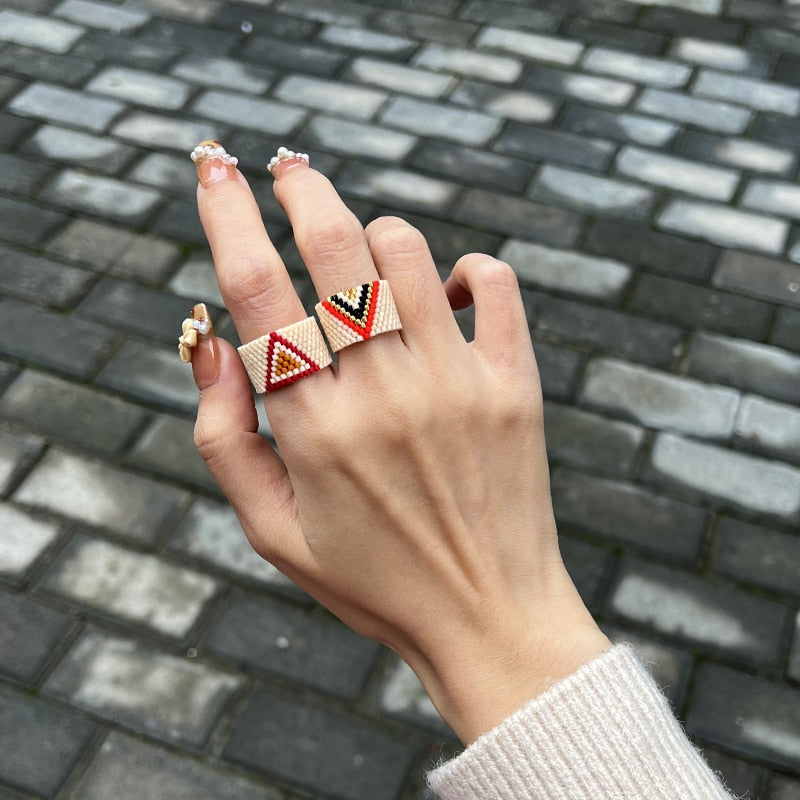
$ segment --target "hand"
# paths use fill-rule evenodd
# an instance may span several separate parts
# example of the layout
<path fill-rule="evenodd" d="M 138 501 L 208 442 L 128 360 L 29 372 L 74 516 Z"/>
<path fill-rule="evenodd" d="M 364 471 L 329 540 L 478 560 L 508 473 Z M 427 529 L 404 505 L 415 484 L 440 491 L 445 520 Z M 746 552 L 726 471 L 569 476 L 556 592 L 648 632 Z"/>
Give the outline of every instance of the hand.
<path fill-rule="evenodd" d="M 257 432 L 257 416 L 244 367 L 232 347 L 211 337 L 201 341 L 192 364 L 201 394 L 195 433 L 198 449 L 235 510 L 254 549 L 354 629 L 389 646 L 413 667 L 439 710 L 465 744 L 491 728 L 555 680 L 564 677 L 609 645 L 580 601 L 560 558 L 550 498 L 539 379 L 522 302 L 512 268 L 488 256 L 473 254 L 459 260 L 443 286 L 422 234 L 399 218 L 379 218 L 363 229 L 326 178 L 296 158 L 276 165 L 274 192 L 292 224 L 297 246 L 320 298 L 382 277 L 390 283 L 403 328 L 343 349 L 334 365 L 264 397 L 280 457 Z M 269 237 L 247 182 L 233 164 L 212 157 L 199 165 L 198 206 L 215 262 L 221 291 L 243 343 L 308 316 Z M 475 340 L 467 343 L 455 322 L 452 309 L 475 305 Z"/>

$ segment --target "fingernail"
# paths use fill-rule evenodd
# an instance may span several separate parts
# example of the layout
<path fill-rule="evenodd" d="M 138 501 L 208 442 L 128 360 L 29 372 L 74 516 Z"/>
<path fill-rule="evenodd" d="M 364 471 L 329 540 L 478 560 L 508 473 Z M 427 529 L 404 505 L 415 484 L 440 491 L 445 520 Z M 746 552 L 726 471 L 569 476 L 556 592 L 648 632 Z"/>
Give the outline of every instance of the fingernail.
<path fill-rule="evenodd" d="M 220 143 L 214 140 L 205 140 L 197 145 L 190 156 L 196 167 L 199 180 L 202 186 L 207 187 L 221 180 L 233 179 L 236 174 L 237 158 L 229 154 Z"/>
<path fill-rule="evenodd" d="M 182 324 L 182 334 L 178 341 L 178 349 L 181 360 L 186 363 L 192 362 L 193 374 L 196 385 L 201 390 L 207 387 L 216 381 L 219 375 L 220 365 L 220 352 L 213 326 L 207 307 L 202 303 L 194 305 L 190 317 L 184 320 Z"/>
<path fill-rule="evenodd" d="M 287 171 L 295 167 L 301 166 L 306 167 L 309 165 L 309 158 L 308 154 L 295 152 L 284 147 L 280 147 L 276 155 L 270 161 L 267 168 L 276 180 Z"/>

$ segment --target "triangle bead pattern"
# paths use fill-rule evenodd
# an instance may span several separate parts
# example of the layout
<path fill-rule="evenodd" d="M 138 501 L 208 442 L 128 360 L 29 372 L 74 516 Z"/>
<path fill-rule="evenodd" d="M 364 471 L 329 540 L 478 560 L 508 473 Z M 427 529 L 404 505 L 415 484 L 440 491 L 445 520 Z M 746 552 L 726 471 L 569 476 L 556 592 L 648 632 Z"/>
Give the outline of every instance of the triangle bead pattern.
<path fill-rule="evenodd" d="M 332 295 L 316 305 L 315 309 L 323 329 L 333 352 L 337 352 L 347 346 L 402 327 L 388 282 L 384 280 L 376 280 Z"/>
<path fill-rule="evenodd" d="M 309 317 L 301 321 L 277 330 L 241 346 L 238 350 L 252 383 L 257 393 L 271 392 L 289 385 L 330 365 L 333 360 L 315 318 Z"/>

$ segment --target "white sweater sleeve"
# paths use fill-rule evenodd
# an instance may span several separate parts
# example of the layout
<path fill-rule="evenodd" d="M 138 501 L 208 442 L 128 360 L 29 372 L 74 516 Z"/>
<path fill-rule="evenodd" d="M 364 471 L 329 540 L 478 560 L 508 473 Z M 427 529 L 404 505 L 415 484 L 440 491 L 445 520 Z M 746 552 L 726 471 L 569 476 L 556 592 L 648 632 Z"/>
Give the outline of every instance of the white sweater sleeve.
<path fill-rule="evenodd" d="M 733 800 L 689 741 L 660 690 L 629 647 L 618 645 L 589 662 L 572 675 L 559 682 L 468 747 L 462 754 L 429 773 L 429 784 L 442 800 L 676 800 Z"/>

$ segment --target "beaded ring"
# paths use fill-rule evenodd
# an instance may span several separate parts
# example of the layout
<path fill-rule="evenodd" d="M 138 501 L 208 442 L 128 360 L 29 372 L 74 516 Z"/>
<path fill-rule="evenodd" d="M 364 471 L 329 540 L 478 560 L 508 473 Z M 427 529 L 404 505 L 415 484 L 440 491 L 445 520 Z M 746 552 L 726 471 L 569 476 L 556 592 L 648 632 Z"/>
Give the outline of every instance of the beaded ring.
<path fill-rule="evenodd" d="M 238 350 L 256 392 L 261 393 L 275 391 L 310 375 L 331 364 L 332 359 L 316 320 L 312 316 L 301 321 L 274 331 L 239 347 Z"/>
<path fill-rule="evenodd" d="M 402 327 L 388 282 L 384 280 L 376 280 L 334 294 L 316 305 L 315 309 L 332 350 L 336 352 L 350 345 Z"/>

